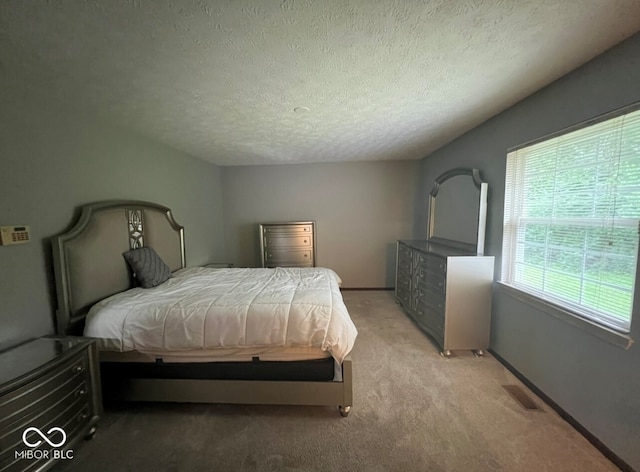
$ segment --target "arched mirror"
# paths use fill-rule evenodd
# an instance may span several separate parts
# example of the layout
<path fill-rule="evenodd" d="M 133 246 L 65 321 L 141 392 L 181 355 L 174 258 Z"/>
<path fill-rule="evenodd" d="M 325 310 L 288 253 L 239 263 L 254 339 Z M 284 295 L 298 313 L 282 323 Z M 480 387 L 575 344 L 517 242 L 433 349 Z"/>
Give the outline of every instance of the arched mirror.
<path fill-rule="evenodd" d="M 442 244 L 472 251 L 479 255 L 484 255 L 488 184 L 482 180 L 478 169 L 466 168 L 457 168 L 445 172 L 436 179 L 429 198 L 428 237 L 431 242 Z"/>

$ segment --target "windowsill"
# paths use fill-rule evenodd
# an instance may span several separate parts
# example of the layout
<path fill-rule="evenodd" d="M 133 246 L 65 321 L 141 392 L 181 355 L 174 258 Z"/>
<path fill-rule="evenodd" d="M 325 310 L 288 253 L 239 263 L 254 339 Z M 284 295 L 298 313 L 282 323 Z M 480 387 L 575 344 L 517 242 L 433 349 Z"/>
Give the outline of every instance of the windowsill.
<path fill-rule="evenodd" d="M 553 317 L 561 320 L 586 332 L 620 348 L 627 350 L 634 342 L 630 335 L 618 332 L 585 319 L 574 314 L 558 306 L 534 296 L 530 294 L 500 282 L 496 282 L 495 285 L 496 290 L 537 309 Z"/>

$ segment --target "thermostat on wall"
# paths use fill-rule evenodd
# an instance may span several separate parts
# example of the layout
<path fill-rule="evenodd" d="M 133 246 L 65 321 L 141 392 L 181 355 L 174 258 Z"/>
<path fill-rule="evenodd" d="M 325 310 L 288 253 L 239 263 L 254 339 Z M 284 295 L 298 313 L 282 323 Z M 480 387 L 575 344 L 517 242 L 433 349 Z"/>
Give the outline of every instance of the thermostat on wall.
<path fill-rule="evenodd" d="M 30 241 L 30 231 L 29 226 L 0 226 L 0 245 L 6 245 L 21 244 L 26 243 Z"/>

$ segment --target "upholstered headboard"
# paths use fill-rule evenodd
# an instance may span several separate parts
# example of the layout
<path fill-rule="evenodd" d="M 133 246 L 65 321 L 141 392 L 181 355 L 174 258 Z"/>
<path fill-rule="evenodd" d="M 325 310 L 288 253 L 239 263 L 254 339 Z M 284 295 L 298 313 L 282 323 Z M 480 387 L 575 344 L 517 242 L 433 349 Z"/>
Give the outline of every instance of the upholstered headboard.
<path fill-rule="evenodd" d="M 184 229 L 173 218 L 169 208 L 154 203 L 139 201 L 105 201 L 82 206 L 80 218 L 70 230 L 53 238 L 52 243 L 57 296 L 56 324 L 58 334 L 78 334 L 89 308 L 95 303 L 109 296 L 133 287 L 132 275 L 122 255 L 127 250 L 145 246 L 153 248 L 173 271 L 185 267 Z"/>

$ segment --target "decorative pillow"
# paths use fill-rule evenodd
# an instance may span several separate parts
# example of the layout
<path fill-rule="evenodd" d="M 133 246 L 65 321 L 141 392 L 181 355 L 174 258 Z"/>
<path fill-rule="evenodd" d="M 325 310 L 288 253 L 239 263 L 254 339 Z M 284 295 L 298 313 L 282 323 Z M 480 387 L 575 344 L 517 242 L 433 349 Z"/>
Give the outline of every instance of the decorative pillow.
<path fill-rule="evenodd" d="M 141 287 L 146 288 L 151 288 L 159 285 L 167 280 L 171 277 L 171 270 L 156 252 L 150 247 L 143 247 L 124 252 L 123 256 L 133 271 L 136 279 Z"/>

